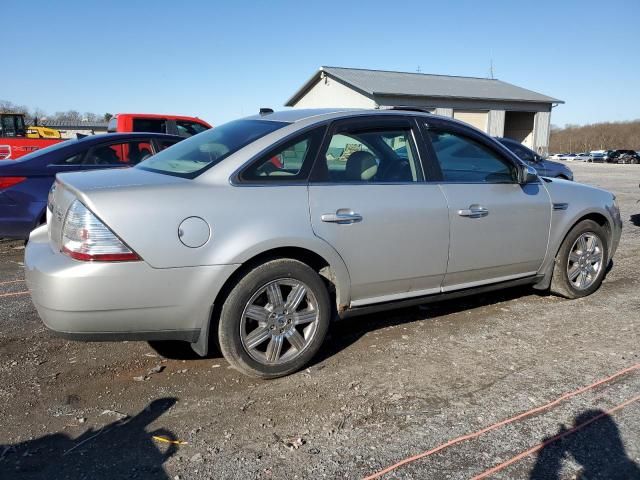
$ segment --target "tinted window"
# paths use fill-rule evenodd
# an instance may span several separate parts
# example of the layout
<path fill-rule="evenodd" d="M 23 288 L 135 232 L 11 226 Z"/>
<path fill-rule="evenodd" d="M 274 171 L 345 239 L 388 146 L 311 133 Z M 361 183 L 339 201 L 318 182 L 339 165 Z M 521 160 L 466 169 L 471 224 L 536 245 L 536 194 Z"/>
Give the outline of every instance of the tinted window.
<path fill-rule="evenodd" d="M 208 130 L 208 128 L 198 123 L 189 121 L 181 121 L 177 120 L 176 123 L 178 134 L 183 137 L 189 137 L 195 135 L 204 131 Z"/>
<path fill-rule="evenodd" d="M 429 135 L 445 181 L 472 183 L 513 183 L 517 181 L 516 167 L 487 147 L 467 137 L 457 135 L 452 133 L 429 130 Z"/>
<path fill-rule="evenodd" d="M 322 181 L 337 182 L 361 182 L 374 183 L 397 182 L 417 182 L 423 179 L 416 158 L 415 149 L 412 143 L 410 129 L 399 129 L 395 128 L 388 130 L 373 130 L 346 132 L 333 135 L 324 156 L 326 164 L 322 165 L 323 175 Z"/>
<path fill-rule="evenodd" d="M 523 146 L 515 142 L 508 142 L 504 141 L 506 142 L 502 142 L 505 146 L 515 154 L 522 160 L 528 162 L 535 162 L 535 153 Z"/>
<path fill-rule="evenodd" d="M 139 119 L 133 119 L 133 131 L 137 132 L 166 133 L 166 120 L 162 119 L 148 119 L 143 118 Z"/>
<path fill-rule="evenodd" d="M 128 142 L 118 143 L 113 144 L 98 146 L 90 150 L 84 158 L 83 164 L 88 165 L 134 165 L 145 159 L 150 157 L 152 154 L 151 144 L 147 141 L 132 141 Z"/>
<path fill-rule="evenodd" d="M 257 120 L 236 120 L 206 131 L 199 135 L 180 142 L 172 148 L 163 151 L 142 163 L 139 167 L 147 170 L 190 178 L 194 177 L 250 143 L 288 124 L 280 122 Z"/>
<path fill-rule="evenodd" d="M 306 180 L 311 166 L 310 164 L 313 159 L 313 151 L 317 152 L 318 145 L 321 140 L 323 129 L 318 129 L 313 132 L 309 133 L 290 141 L 268 153 L 255 162 L 240 175 L 241 179 L 245 181 L 274 182 Z"/>

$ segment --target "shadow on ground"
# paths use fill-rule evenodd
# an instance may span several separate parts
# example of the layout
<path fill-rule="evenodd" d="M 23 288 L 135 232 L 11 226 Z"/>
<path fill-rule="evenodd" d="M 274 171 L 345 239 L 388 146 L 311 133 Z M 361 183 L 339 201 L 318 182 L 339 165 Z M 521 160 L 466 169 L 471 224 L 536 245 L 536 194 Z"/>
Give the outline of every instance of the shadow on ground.
<path fill-rule="evenodd" d="M 578 431 L 547 445 L 538 455 L 535 465 L 530 475 L 530 480 L 560 480 L 563 460 L 570 458 L 580 466 L 581 471 L 577 478 L 593 480 L 640 480 L 640 467 L 628 457 L 617 426 L 612 417 L 601 410 L 588 410 L 575 417 L 573 427 L 589 422 L 593 422 Z M 568 429 L 563 424 L 556 435 L 564 435 Z"/>
<path fill-rule="evenodd" d="M 630 220 L 633 225 L 640 227 L 640 214 L 634 214 L 630 216 Z"/>
<path fill-rule="evenodd" d="M 63 433 L 54 433 L 32 440 L 10 445 L 0 445 L 0 479 L 65 479 L 72 480 L 89 479 L 102 480 L 122 478 L 169 479 L 163 468 L 163 463 L 176 452 L 177 448 L 174 444 L 157 442 L 151 436 L 156 435 L 175 441 L 172 431 L 161 429 L 147 432 L 147 427 L 175 404 L 176 398 L 164 398 L 153 401 L 142 411 L 134 416 L 120 419 L 97 430 L 90 429 L 77 438 L 73 438 Z"/>

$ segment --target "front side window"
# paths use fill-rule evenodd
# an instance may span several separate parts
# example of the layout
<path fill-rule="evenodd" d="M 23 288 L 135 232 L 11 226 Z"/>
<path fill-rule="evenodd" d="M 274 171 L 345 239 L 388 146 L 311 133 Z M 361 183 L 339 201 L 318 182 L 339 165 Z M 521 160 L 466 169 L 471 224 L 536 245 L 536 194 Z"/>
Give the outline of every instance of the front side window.
<path fill-rule="evenodd" d="M 336 183 L 355 182 L 378 183 L 393 183 L 418 182 L 423 179 L 418 163 L 413 143 L 410 129 L 394 129 L 381 129 L 339 132 L 333 135 L 324 155 L 325 163 L 321 164 L 322 170 L 320 181 Z"/>
<path fill-rule="evenodd" d="M 517 168 L 510 162 L 486 146 L 470 138 L 449 132 L 434 130 L 429 130 L 429 136 L 439 164 L 441 169 L 444 181 L 466 183 L 517 183 Z"/>
<path fill-rule="evenodd" d="M 201 124 L 195 122 L 189 121 L 182 121 L 178 120 L 176 123 L 177 130 L 179 135 L 183 137 L 189 137 L 205 131 L 209 129 Z"/>
<path fill-rule="evenodd" d="M 264 136 L 289 124 L 288 123 L 262 120 L 236 120 L 206 131 L 199 135 L 183 140 L 171 148 L 162 151 L 140 164 L 137 168 L 187 178 L 193 178 L 201 173 L 247 145 Z"/>

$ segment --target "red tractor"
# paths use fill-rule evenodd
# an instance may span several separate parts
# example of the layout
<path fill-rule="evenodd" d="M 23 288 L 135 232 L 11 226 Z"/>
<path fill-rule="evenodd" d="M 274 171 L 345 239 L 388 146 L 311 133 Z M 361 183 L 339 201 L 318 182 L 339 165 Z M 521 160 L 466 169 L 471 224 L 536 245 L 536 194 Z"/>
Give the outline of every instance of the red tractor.
<path fill-rule="evenodd" d="M 55 130 L 41 127 L 26 127 L 24 119 L 24 115 L 19 113 L 0 113 L 0 160 L 15 160 L 29 153 L 63 141 L 60 137 L 60 133 Z"/>

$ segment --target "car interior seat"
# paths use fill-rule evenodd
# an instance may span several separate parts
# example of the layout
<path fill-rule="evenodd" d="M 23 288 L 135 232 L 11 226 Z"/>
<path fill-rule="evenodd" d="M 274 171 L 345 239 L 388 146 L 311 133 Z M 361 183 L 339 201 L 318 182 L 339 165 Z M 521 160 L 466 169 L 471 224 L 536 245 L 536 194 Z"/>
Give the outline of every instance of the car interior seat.
<path fill-rule="evenodd" d="M 364 151 L 356 151 L 351 154 L 347 160 L 345 171 L 345 180 L 359 182 L 363 181 L 369 182 L 374 179 L 378 171 L 378 164 L 376 158 L 371 153 Z"/>

